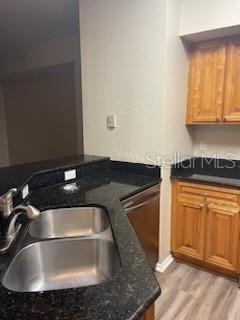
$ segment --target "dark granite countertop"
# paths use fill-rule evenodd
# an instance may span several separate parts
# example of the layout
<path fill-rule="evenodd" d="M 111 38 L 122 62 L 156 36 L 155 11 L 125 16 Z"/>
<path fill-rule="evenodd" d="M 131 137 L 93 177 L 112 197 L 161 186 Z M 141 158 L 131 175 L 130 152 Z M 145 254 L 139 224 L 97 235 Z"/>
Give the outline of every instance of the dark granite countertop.
<path fill-rule="evenodd" d="M 76 156 L 68 157 L 60 159 L 55 159 L 43 161 L 18 165 L 0 168 L 0 194 L 6 192 L 12 187 L 18 188 L 29 181 L 31 181 L 40 174 L 42 175 L 45 173 L 47 174 L 52 171 L 56 172 L 57 170 L 61 171 L 65 168 L 72 168 L 78 166 L 95 163 L 100 161 L 109 160 L 109 157 L 103 157 L 91 155 L 80 155 Z M 59 181 L 53 181 L 56 182 L 61 182 Z"/>
<path fill-rule="evenodd" d="M 0 319 L 34 319 L 48 320 L 52 319 L 69 320 L 105 320 L 109 319 L 116 320 L 138 319 L 141 314 L 151 305 L 160 294 L 160 288 L 140 246 L 126 215 L 124 214 L 120 200 L 160 182 L 158 171 L 148 173 L 141 164 L 131 173 L 132 164 L 125 166 L 118 162 L 111 162 L 105 158 L 105 160 L 99 159 L 100 170 L 96 169 L 96 163 L 92 174 L 90 170 L 83 169 L 79 170 L 77 181 L 68 183 L 76 183 L 77 188 L 74 192 L 63 190 L 64 184 L 51 185 L 38 188 L 33 188 L 26 202 L 31 204 L 42 210 L 49 208 L 67 207 L 92 204 L 104 206 L 108 211 L 121 260 L 121 268 L 110 281 L 96 286 L 39 293 L 22 293 L 10 292 L 0 285 Z M 19 186 L 23 183 L 22 179 Z"/>
<path fill-rule="evenodd" d="M 171 178 L 181 179 L 188 180 L 194 182 L 198 182 L 207 183 L 230 187 L 240 188 L 240 160 L 231 160 L 211 158 L 192 158 L 176 164 L 172 166 L 171 173 Z"/>
<path fill-rule="evenodd" d="M 240 186 L 240 179 L 230 178 L 207 175 L 196 174 L 193 174 L 189 175 L 172 175 L 171 179 L 172 178 L 176 178 L 179 179 L 188 180 L 194 182 L 199 182 L 219 185 L 224 186 L 234 187 L 239 188 Z"/>

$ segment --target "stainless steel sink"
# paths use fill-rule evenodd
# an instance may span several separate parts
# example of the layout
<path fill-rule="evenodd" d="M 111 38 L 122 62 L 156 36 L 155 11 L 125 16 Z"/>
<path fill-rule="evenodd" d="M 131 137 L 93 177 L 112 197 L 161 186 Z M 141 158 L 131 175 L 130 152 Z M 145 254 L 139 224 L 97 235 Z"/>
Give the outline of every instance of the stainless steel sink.
<path fill-rule="evenodd" d="M 47 240 L 33 243 L 20 250 L 13 260 L 6 272 L 2 280 L 3 286 L 10 290 L 20 292 L 32 292 L 54 290 L 72 288 L 99 284 L 111 279 L 113 275 L 120 267 L 120 259 L 114 241 L 98 238 L 94 239 L 88 238 L 69 238 L 67 239 L 61 239 Z M 90 227 L 85 230 L 92 229 Z"/>
<path fill-rule="evenodd" d="M 108 217 L 104 209 L 97 207 L 79 207 L 75 208 L 69 208 L 50 210 L 41 213 L 41 217 L 37 220 L 31 222 L 29 230 L 30 235 L 37 238 L 44 238 L 42 239 L 53 238 L 70 237 L 89 236 L 101 232 L 105 230 L 109 227 L 109 222 Z"/>

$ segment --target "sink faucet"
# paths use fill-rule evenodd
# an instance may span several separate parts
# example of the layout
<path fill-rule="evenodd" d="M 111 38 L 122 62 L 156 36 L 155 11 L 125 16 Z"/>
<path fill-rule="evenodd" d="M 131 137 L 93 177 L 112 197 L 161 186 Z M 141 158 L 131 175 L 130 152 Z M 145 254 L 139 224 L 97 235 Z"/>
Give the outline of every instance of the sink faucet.
<path fill-rule="evenodd" d="M 17 218 L 21 215 L 25 215 L 29 220 L 37 219 L 40 215 L 40 211 L 34 207 L 30 205 L 26 206 L 22 205 L 19 205 L 14 208 L 13 203 L 13 195 L 16 191 L 16 189 L 10 189 L 7 193 L 0 197 L 0 224 L 2 233 L 0 236 L 0 253 L 3 253 L 7 251 L 15 239 L 17 234 L 21 227 L 16 225 Z"/>

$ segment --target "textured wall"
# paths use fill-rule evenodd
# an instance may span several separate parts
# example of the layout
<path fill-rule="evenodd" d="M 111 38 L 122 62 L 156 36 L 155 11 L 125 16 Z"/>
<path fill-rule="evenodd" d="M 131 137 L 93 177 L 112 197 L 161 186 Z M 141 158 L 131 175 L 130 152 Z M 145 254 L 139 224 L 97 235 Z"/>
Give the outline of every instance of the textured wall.
<path fill-rule="evenodd" d="M 8 54 L 3 57 L 0 57 L 0 76 L 4 78 L 4 77 L 21 72 L 23 72 L 59 65 L 70 62 L 74 64 L 75 90 L 75 100 L 74 104 L 76 109 L 77 114 L 78 134 L 77 132 L 78 142 L 78 152 L 83 154 L 83 136 L 82 113 L 81 88 L 81 79 L 80 56 L 80 48 L 79 33 L 71 35 L 63 36 L 54 40 L 48 41 L 45 34 L 42 41 L 40 41 L 33 46 L 30 46 L 21 54 L 12 50 Z"/>
<path fill-rule="evenodd" d="M 168 158 L 173 162 L 177 162 L 181 157 L 186 155 L 191 157 L 193 153 L 193 146 L 192 137 L 185 125 L 186 106 L 187 96 L 188 62 L 188 57 L 182 42 L 179 37 L 180 7 L 180 2 L 177 0 L 166 0 L 166 33 L 165 48 L 166 56 L 163 62 L 165 67 L 165 94 L 163 106 L 162 131 L 161 135 L 163 138 L 161 153 L 163 156 L 167 156 L 163 165 L 162 172 L 163 181 L 161 191 L 161 212 L 160 235 L 160 263 L 169 255 L 170 241 L 170 227 L 171 205 L 171 194 L 170 171 Z"/>
<path fill-rule="evenodd" d="M 162 3 L 156 0 L 149 1 L 145 0 L 125 0 L 121 1 L 115 0 L 90 0 L 80 0 L 80 26 L 82 70 L 83 103 L 84 147 L 86 153 L 109 155 L 114 159 L 146 162 L 146 153 L 160 150 L 161 146 L 162 105 L 163 93 L 165 84 L 163 76 L 164 32 L 165 25 L 161 16 L 164 14 L 161 9 Z M 106 125 L 106 115 L 116 112 L 118 125 L 115 130 L 107 130 Z"/>
<path fill-rule="evenodd" d="M 240 159 L 240 140 L 239 142 L 240 129 L 239 125 L 233 126 L 215 126 L 214 127 L 208 126 L 199 128 L 195 128 L 194 133 L 194 152 L 195 156 L 204 156 L 213 157 L 217 156 L 219 158 L 225 158 Z M 201 141 L 206 144 L 206 149 L 202 150 Z"/>
<path fill-rule="evenodd" d="M 230 27 L 240 25 L 240 0 L 203 0 L 199 1 L 187 0 L 181 0 L 181 15 L 180 34 L 184 35 L 217 29 Z"/>
<path fill-rule="evenodd" d="M 9 79 L 3 82 L 3 88 L 8 138 L 10 165 L 31 162 L 63 157 L 77 154 L 77 129 L 75 104 L 74 75 L 74 63 L 70 63 L 32 72 L 27 72 Z"/>

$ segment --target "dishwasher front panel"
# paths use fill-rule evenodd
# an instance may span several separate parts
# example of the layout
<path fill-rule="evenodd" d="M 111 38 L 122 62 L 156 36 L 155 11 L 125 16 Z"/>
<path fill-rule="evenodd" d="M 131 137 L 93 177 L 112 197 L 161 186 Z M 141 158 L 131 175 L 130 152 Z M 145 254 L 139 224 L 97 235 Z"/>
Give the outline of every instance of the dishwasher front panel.
<path fill-rule="evenodd" d="M 157 185 L 123 201 L 123 205 L 124 209 L 127 214 L 130 221 L 142 247 L 145 252 L 148 259 L 152 268 L 155 269 L 156 265 L 158 261 L 159 249 L 159 218 L 160 196 L 160 185 Z"/>

